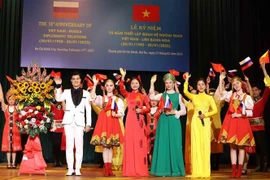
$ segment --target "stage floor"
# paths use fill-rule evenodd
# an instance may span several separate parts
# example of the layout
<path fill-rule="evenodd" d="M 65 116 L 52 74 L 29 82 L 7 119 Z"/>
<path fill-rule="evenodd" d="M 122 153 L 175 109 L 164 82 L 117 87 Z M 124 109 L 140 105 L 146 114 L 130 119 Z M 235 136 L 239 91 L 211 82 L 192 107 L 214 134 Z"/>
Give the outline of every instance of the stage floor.
<path fill-rule="evenodd" d="M 81 171 L 82 175 L 83 176 L 64 176 L 67 171 L 65 167 L 60 168 L 56 168 L 52 167 L 52 164 L 48 164 L 48 166 L 46 169 L 46 175 L 34 175 L 24 174 L 18 175 L 18 169 L 7 169 L 5 163 L 1 163 L 0 166 L 0 180 L 43 180 L 47 179 L 54 180 L 68 179 L 66 180 L 73 179 L 79 180 L 94 179 L 115 179 L 119 180 L 124 179 L 152 179 L 150 180 L 159 179 L 165 180 L 170 179 L 191 179 L 191 178 L 181 177 L 157 177 L 153 176 L 138 178 L 126 177 L 122 177 L 122 172 L 120 171 L 115 171 L 116 177 L 103 177 L 103 170 L 102 168 L 98 168 L 99 165 L 93 164 L 83 164 L 83 167 Z M 206 178 L 211 180 L 220 179 L 233 179 L 230 176 L 231 171 L 229 166 L 221 166 L 221 170 L 217 171 L 213 171 L 211 175 L 211 178 Z M 242 176 L 241 180 L 248 179 L 257 179 L 255 180 L 264 179 L 270 179 L 270 172 L 266 173 L 254 173 L 249 170 L 248 174 L 244 176 Z M 198 179 L 203 180 L 200 178 L 192 178 L 193 179 Z"/>

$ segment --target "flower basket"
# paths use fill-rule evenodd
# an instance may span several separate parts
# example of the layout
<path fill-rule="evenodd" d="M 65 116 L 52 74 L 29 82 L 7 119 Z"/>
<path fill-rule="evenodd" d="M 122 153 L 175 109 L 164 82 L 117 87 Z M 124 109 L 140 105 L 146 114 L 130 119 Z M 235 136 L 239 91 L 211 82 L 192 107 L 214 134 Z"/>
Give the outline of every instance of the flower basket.
<path fill-rule="evenodd" d="M 20 113 L 17 119 L 16 123 L 21 133 L 26 133 L 30 135 L 28 136 L 34 137 L 40 133 L 47 133 L 48 130 L 52 121 L 53 114 L 51 111 L 50 106 L 54 99 L 54 88 L 52 85 L 54 81 L 50 78 L 50 74 L 47 75 L 46 69 L 41 70 L 41 67 L 34 62 L 32 65 L 27 68 L 27 72 L 22 68 L 22 76 L 16 76 L 16 80 L 14 80 L 7 76 L 7 77 L 11 84 L 11 87 L 9 91 L 14 97 L 18 103 Z"/>

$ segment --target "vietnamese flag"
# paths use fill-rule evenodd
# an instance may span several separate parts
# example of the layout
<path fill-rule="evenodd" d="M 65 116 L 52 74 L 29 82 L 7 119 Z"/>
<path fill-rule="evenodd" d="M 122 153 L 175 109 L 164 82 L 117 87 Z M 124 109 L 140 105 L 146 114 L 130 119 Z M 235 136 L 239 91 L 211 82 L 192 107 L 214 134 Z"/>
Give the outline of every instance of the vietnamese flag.
<path fill-rule="evenodd" d="M 214 71 L 219 72 L 226 72 L 225 68 L 221 65 L 223 64 L 219 64 L 213 63 L 211 61 L 212 68 L 213 66 Z"/>
<path fill-rule="evenodd" d="M 133 21 L 140 22 L 159 22 L 160 20 L 160 8 L 159 6 L 145 5 L 133 5 Z"/>
<path fill-rule="evenodd" d="M 260 64 L 262 64 L 264 61 L 265 64 L 269 63 L 269 50 L 268 50 L 261 56 L 259 62 L 260 60 Z"/>

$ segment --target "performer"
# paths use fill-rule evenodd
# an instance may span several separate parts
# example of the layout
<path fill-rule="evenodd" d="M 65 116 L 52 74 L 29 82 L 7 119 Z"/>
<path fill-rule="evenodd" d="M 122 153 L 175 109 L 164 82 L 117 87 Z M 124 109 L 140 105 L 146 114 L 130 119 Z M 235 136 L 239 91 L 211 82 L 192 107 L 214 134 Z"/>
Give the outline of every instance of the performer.
<path fill-rule="evenodd" d="M 112 171 L 112 166 L 111 166 L 113 155 L 113 146 L 119 146 L 123 143 L 124 139 L 119 121 L 119 117 L 120 118 L 124 116 L 124 104 L 122 100 L 113 94 L 114 88 L 114 83 L 111 79 L 106 80 L 105 85 L 105 90 L 107 94 L 103 96 L 96 96 L 96 88 L 98 80 L 94 75 L 93 78 L 94 86 L 91 92 L 91 98 L 94 99 L 93 103 L 98 106 L 103 108 L 99 114 L 97 122 L 90 144 L 97 146 L 103 146 L 103 158 L 105 170 L 104 176 L 115 176 Z"/>
<path fill-rule="evenodd" d="M 83 138 L 84 132 L 89 132 L 91 129 L 91 108 L 90 103 L 91 99 L 89 93 L 81 88 L 80 89 L 81 83 L 81 78 L 79 72 L 73 72 L 71 79 L 72 88 L 62 91 L 61 87 L 62 79 L 59 77 L 55 77 L 54 80 L 56 84 L 56 95 L 55 99 L 59 102 L 66 101 L 66 105 L 65 112 L 62 124 L 64 125 L 64 129 L 66 136 L 66 156 L 68 167 L 68 171 L 66 175 L 69 176 L 74 174 L 73 164 L 74 160 L 74 156 L 73 152 L 74 148 L 74 141 L 76 148 L 76 165 L 75 174 L 80 177 L 81 173 L 80 171 L 83 155 Z M 85 108 L 86 110 L 86 125 L 85 122 Z"/>
<path fill-rule="evenodd" d="M 64 102 L 59 102 L 61 103 L 52 104 L 51 106 L 51 110 L 54 114 L 53 118 L 53 122 L 51 126 L 51 138 L 53 147 L 53 151 L 54 161 L 55 162 L 53 166 L 56 167 L 62 167 L 63 153 L 61 150 L 62 138 L 64 129 L 62 123 L 63 118 L 64 114 L 64 110 L 65 104 Z"/>
<path fill-rule="evenodd" d="M 185 176 L 185 172 L 183 156 L 182 149 L 182 130 L 181 123 L 179 117 L 186 114 L 186 109 L 184 103 L 183 103 L 181 94 L 175 92 L 174 87 L 176 80 L 174 75 L 168 73 L 164 75 L 163 80 L 165 84 L 166 91 L 163 93 L 158 95 L 160 102 L 159 109 L 162 113 L 159 118 L 156 133 L 156 137 L 154 145 L 154 150 L 152 163 L 151 170 L 151 174 L 158 176 Z M 154 95 L 154 84 L 156 80 L 156 74 L 151 79 L 150 95 Z M 180 110 L 178 110 L 178 106 L 180 106 Z M 171 101 L 170 105 L 167 104 Z"/>
<path fill-rule="evenodd" d="M 147 121 L 147 125 L 146 130 L 147 128 L 147 133 L 148 151 L 148 158 L 151 165 L 152 159 L 153 151 L 156 134 L 156 129 L 158 121 L 160 114 L 160 113 L 158 110 L 158 108 L 159 98 L 155 96 L 150 96 L 149 98 L 151 107 L 150 110 L 150 112 L 146 114 Z M 159 92 L 155 92 L 155 95 L 159 94 L 157 93 Z"/>
<path fill-rule="evenodd" d="M 219 136 L 219 142 L 224 143 L 230 143 L 230 151 L 232 168 L 232 172 L 231 176 L 240 178 L 245 155 L 244 146 L 255 146 L 255 141 L 251 129 L 250 125 L 247 118 L 252 116 L 252 112 L 254 104 L 252 98 L 243 91 L 242 86 L 242 81 L 239 77 L 235 76 L 232 80 L 233 91 L 223 91 L 223 95 L 221 99 L 223 99 L 230 103 L 229 107 L 222 126 Z M 220 73 L 220 85 L 225 77 L 226 77 L 225 73 Z M 238 162 L 238 168 L 236 171 L 236 162 Z M 237 151 L 239 151 L 238 158 L 237 157 Z"/>
<path fill-rule="evenodd" d="M 122 76 L 122 79 L 119 84 L 120 86 L 120 93 L 126 98 L 128 105 L 128 111 L 126 119 L 125 129 L 124 146 L 123 169 L 123 176 L 148 176 L 147 149 L 146 127 L 144 118 L 143 114 L 150 113 L 150 106 L 147 97 L 140 92 L 141 87 L 141 83 L 138 78 L 134 78 L 130 81 L 130 85 L 133 92 L 128 92 L 124 87 L 124 82 L 126 71 L 120 68 L 120 72 Z M 142 107 L 145 106 L 145 108 Z"/>
<path fill-rule="evenodd" d="M 225 102 L 224 100 L 219 100 L 221 99 L 221 95 L 219 92 L 220 87 L 216 88 L 218 89 L 210 88 L 210 84 L 211 80 L 210 77 L 207 77 L 206 82 L 206 89 L 207 93 L 213 97 L 217 108 L 217 114 L 213 115 L 211 118 L 211 163 L 211 170 L 219 170 L 220 158 L 220 157 L 223 152 L 223 145 L 222 143 L 218 143 L 218 138 L 221 127 L 221 111 L 224 106 Z M 223 80 L 222 86 L 221 88 L 225 90 L 225 83 Z"/>
<path fill-rule="evenodd" d="M 16 169 L 16 163 L 15 165 L 16 159 L 16 152 L 17 152 L 22 150 L 20 133 L 18 128 L 16 125 L 16 121 L 18 117 L 18 113 L 19 113 L 16 106 L 14 97 L 11 95 L 9 91 L 6 94 L 6 99 L 8 102 L 8 104 L 5 104 L 3 96 L 3 93 L 1 83 L 0 86 L 0 97 L 2 105 L 2 109 L 5 115 L 5 120 L 6 120 L 3 131 L 2 140 L 2 146 L 1 150 L 6 153 L 8 165 L 7 166 L 8 169 Z M 11 157 L 12 159 L 12 165 L 11 162 Z"/>
<path fill-rule="evenodd" d="M 253 134 L 255 139 L 256 147 L 256 167 L 254 171 L 257 172 L 267 172 L 268 170 L 268 156 L 266 143 L 264 127 L 264 121 L 263 117 L 265 106 L 267 102 L 269 95 L 270 91 L 269 86 L 265 88 L 262 96 L 259 94 L 261 94 L 261 90 L 258 85 L 253 85 L 252 88 L 251 95 L 254 100 L 253 116 L 249 119 L 249 120 Z M 261 65 L 264 75 L 264 80 L 265 82 L 270 81 L 269 75 L 268 74 L 265 68 L 265 63 L 261 64 Z M 247 153 L 246 154 L 245 162 L 243 167 L 242 174 L 247 174 L 247 167 L 249 159 L 249 154 Z M 248 152 L 250 151 L 245 150 Z"/>
<path fill-rule="evenodd" d="M 197 88 L 198 94 L 191 94 L 188 90 L 188 82 L 191 75 L 187 72 L 186 79 L 184 85 L 184 94 L 193 102 L 194 106 L 194 112 L 191 123 L 191 175 L 188 177 L 201 177 L 205 178 L 210 177 L 211 170 L 210 169 L 210 155 L 211 133 L 211 126 L 210 117 L 217 113 L 217 108 L 215 103 L 212 97 L 206 94 L 205 91 L 206 87 L 205 82 L 202 78 L 197 81 Z"/>

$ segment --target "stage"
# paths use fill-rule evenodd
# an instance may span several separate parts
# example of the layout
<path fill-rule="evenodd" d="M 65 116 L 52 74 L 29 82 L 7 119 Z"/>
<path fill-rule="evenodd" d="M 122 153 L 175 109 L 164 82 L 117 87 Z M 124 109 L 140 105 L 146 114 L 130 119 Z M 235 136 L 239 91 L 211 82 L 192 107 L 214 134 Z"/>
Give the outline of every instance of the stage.
<path fill-rule="evenodd" d="M 0 166 L 0 179 L 3 180 L 34 180 L 38 179 L 39 180 L 48 179 L 52 180 L 69 179 L 83 180 L 90 179 L 119 179 L 117 180 L 126 179 L 161 179 L 165 180 L 170 179 L 190 179 L 192 178 L 182 177 L 156 177 L 152 176 L 139 178 L 127 177 L 122 177 L 122 172 L 120 171 L 115 171 L 113 172 L 117 175 L 114 177 L 103 177 L 103 170 L 102 168 L 98 168 L 99 165 L 95 164 L 83 164 L 83 167 L 81 171 L 82 175 L 83 176 L 64 176 L 67 171 L 65 167 L 60 168 L 56 168 L 52 167 L 52 164 L 48 164 L 48 166 L 46 169 L 46 175 L 40 175 L 18 174 L 18 168 L 16 169 L 7 169 L 5 163 L 1 163 Z M 207 178 L 212 180 L 215 179 L 232 179 L 234 178 L 230 178 L 230 171 L 231 173 L 229 166 L 221 166 L 221 170 L 217 171 L 213 171 L 211 175 L 211 178 Z M 243 178 L 240 179 L 270 179 L 270 172 L 266 173 L 259 173 L 249 172 L 252 170 L 249 170 L 247 175 L 241 177 Z M 202 178 L 197 178 L 200 179 Z"/>

